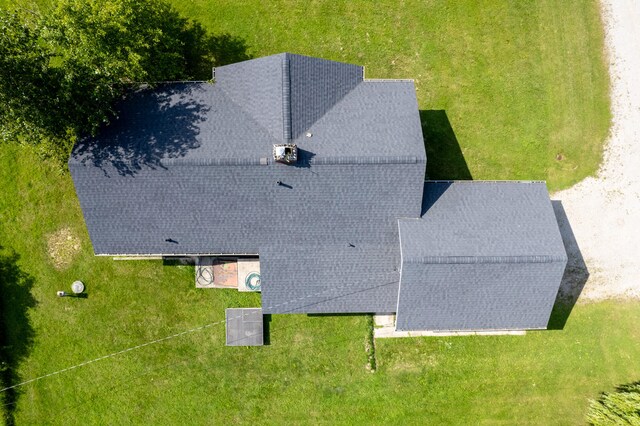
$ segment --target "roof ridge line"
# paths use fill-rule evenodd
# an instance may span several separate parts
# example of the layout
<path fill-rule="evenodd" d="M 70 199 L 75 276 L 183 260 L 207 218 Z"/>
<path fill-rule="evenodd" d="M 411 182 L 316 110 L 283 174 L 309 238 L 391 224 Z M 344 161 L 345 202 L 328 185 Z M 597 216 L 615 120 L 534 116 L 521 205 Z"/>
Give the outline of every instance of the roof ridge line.
<path fill-rule="evenodd" d="M 416 156 L 405 156 L 382 155 L 378 156 L 331 156 L 315 158 L 315 157 L 309 160 L 309 164 L 324 165 L 348 165 L 371 164 L 414 164 L 422 162 L 420 158 Z"/>
<path fill-rule="evenodd" d="M 403 262 L 408 263 L 441 264 L 485 264 L 508 263 L 514 264 L 517 263 L 544 263 L 563 262 L 567 260 L 567 256 L 549 255 L 526 255 L 522 256 L 435 256 L 413 257 L 405 258 Z"/>
<path fill-rule="evenodd" d="M 510 180 L 506 179 L 502 180 L 470 180 L 466 179 L 452 180 L 429 179 L 425 179 L 425 183 L 464 183 L 462 184 L 471 183 L 522 183 L 543 183 L 547 184 L 545 180 Z"/>
<path fill-rule="evenodd" d="M 282 62 L 282 97 L 283 119 L 283 137 L 285 141 L 292 139 L 291 116 L 291 83 L 289 61 L 289 53 L 285 53 Z"/>

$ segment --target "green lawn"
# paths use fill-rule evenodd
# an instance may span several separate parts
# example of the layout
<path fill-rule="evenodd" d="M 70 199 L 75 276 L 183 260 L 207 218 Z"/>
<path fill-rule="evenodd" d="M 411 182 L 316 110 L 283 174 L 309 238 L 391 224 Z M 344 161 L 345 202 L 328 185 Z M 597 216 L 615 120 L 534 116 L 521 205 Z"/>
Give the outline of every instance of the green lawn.
<path fill-rule="evenodd" d="M 600 392 L 640 378 L 640 304 L 620 302 L 576 306 L 563 330 L 530 333 L 524 337 L 426 338 L 377 342 L 377 373 L 366 371 L 367 319 L 360 316 L 315 317 L 274 315 L 270 327 L 271 345 L 261 348 L 225 348 L 222 323 L 27 384 L 5 409 L 19 424 L 228 423 L 422 423 L 583 424 L 588 400 Z M 426 137 L 430 178 L 519 179 L 547 179 L 551 188 L 562 188 L 596 171 L 609 121 L 606 75 L 602 57 L 602 36 L 596 2 L 573 1 L 501 2 L 386 2 L 382 4 L 361 1 L 339 2 L 210 2 L 174 1 L 179 10 L 201 21 L 213 32 L 227 32 L 245 38 L 253 56 L 289 51 L 366 65 L 368 78 L 415 78 Z M 155 261 L 121 262 L 94 257 L 70 177 L 38 158 L 30 147 L 0 146 L 0 260 L 22 273 L 20 289 L 1 289 L 4 342 L 12 345 L 18 357 L 13 366 L 24 380 L 182 331 L 222 321 L 225 307 L 259 306 L 259 297 L 230 291 L 195 290 L 192 267 L 164 265 Z M 79 239 L 80 249 L 63 269 L 55 269 L 48 254 L 48 237 L 64 228 Z M 88 299 L 56 298 L 56 290 L 67 290 L 74 279 L 83 279 L 88 286 Z M 10 256 L 11 250 L 21 257 L 16 261 Z"/>
<path fill-rule="evenodd" d="M 173 2 L 186 15 L 196 17 L 213 32 L 228 32 L 245 38 L 255 57 L 287 51 L 364 65 L 368 78 L 413 78 L 416 82 L 419 106 L 422 111 L 444 111 L 449 123 L 437 114 L 435 122 L 424 121 L 434 115 L 423 114 L 430 178 L 445 179 L 457 178 L 547 180 L 551 189 L 566 187 L 595 172 L 600 159 L 610 120 L 606 67 L 602 58 L 603 40 L 597 2 L 543 0 L 529 1 L 443 1 L 371 2 L 366 0 L 325 2 L 259 1 L 238 2 L 233 0 L 215 2 L 195 0 Z"/>
<path fill-rule="evenodd" d="M 597 2 L 580 0 L 492 1 L 391 1 L 373 2 L 365 0 L 321 1 L 300 1 L 172 0 L 177 9 L 200 22 L 213 33 L 227 32 L 246 41 L 250 53 L 257 57 L 287 51 L 364 65 L 369 78 L 415 78 L 425 135 L 428 158 L 427 175 L 434 179 L 507 179 L 546 180 L 552 190 L 566 187 L 596 172 L 610 120 L 606 66 L 603 59 L 603 36 Z M 13 4 L 16 0 L 0 0 L 0 6 Z M 41 6 L 49 0 L 36 0 Z"/>

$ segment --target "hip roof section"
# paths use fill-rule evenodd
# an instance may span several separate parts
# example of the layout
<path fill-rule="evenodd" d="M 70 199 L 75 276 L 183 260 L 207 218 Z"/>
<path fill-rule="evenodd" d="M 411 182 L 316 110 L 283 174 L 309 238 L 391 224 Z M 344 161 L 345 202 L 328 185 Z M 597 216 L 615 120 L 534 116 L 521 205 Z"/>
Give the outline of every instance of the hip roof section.
<path fill-rule="evenodd" d="M 69 162 L 116 167 L 121 174 L 133 174 L 145 167 L 153 168 L 168 164 L 236 164 L 255 163 L 270 157 L 273 143 L 295 142 L 309 161 L 338 162 L 350 159 L 365 163 L 370 159 L 386 158 L 407 159 L 411 162 L 427 162 L 413 81 L 380 80 L 364 81 L 362 67 L 354 65 L 285 53 L 216 68 L 214 82 L 165 83 L 132 91 L 120 105 L 118 117 L 96 137 L 88 137 L 78 142 Z"/>

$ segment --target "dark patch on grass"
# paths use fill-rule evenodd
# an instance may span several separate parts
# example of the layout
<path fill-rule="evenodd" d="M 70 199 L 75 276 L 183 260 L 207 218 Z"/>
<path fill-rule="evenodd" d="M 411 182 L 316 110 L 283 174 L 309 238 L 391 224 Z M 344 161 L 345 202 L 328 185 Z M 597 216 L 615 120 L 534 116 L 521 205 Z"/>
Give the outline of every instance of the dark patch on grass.
<path fill-rule="evenodd" d="M 193 24 L 191 28 L 182 36 L 185 40 L 184 55 L 186 59 L 188 67 L 188 73 L 193 76 L 197 80 L 208 80 L 212 78 L 213 66 L 221 66 L 251 59 L 252 55 L 248 53 L 248 46 L 245 39 L 226 33 L 218 35 L 209 35 L 201 24 Z"/>
<path fill-rule="evenodd" d="M 435 180 L 471 180 L 472 176 L 470 172 L 455 134 L 452 128 L 446 113 L 444 110 L 419 110 L 424 140 L 427 156 L 427 178 Z"/>
<path fill-rule="evenodd" d="M 83 292 L 83 293 L 76 294 L 72 293 L 65 293 L 65 296 L 63 296 L 69 298 L 84 299 L 88 299 L 88 294 Z"/>
<path fill-rule="evenodd" d="M 365 350 L 367 354 L 367 370 L 373 373 L 377 371 L 377 364 L 375 347 L 374 328 L 374 320 L 373 315 L 367 315 L 367 334 L 365 342 Z"/>
<path fill-rule="evenodd" d="M 34 331 L 30 324 L 28 314 L 29 309 L 36 306 L 36 302 L 31 293 L 35 280 L 29 275 L 22 271 L 18 265 L 19 255 L 11 250 L 4 249 L 0 245 L 0 389 L 18 384 L 20 380 L 17 370 L 19 365 L 28 355 L 33 342 Z M 2 415 L 6 425 L 15 425 L 14 413 L 20 393 L 20 389 L 12 388 L 0 393 L 0 401 L 3 406 Z"/>
<path fill-rule="evenodd" d="M 309 317 L 345 317 L 362 316 L 366 314 L 361 313 L 307 313 L 309 314 L 305 314 Z"/>
<path fill-rule="evenodd" d="M 271 314 L 264 314 L 263 317 L 263 345 L 267 346 L 271 344 L 270 337 L 270 326 L 272 319 L 272 318 Z"/>
<path fill-rule="evenodd" d="M 195 258 L 193 257 L 168 257 L 168 256 L 162 258 L 162 265 L 165 266 L 181 266 L 194 265 L 195 263 Z"/>

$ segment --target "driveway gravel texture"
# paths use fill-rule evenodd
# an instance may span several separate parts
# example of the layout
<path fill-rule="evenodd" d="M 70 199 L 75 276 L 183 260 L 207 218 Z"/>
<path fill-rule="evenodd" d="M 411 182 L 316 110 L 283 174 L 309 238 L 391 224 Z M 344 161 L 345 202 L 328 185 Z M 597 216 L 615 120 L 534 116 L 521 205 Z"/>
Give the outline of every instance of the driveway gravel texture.
<path fill-rule="evenodd" d="M 640 299 L 640 71 L 640 2 L 636 0 L 602 0 L 601 5 L 605 36 L 605 48 L 610 71 L 611 87 L 612 124 L 605 146 L 603 161 L 595 177 L 590 177 L 570 188 L 553 194 L 554 205 L 568 253 L 569 260 L 560 295 L 569 298 L 579 297 L 580 303 L 608 299 Z"/>

